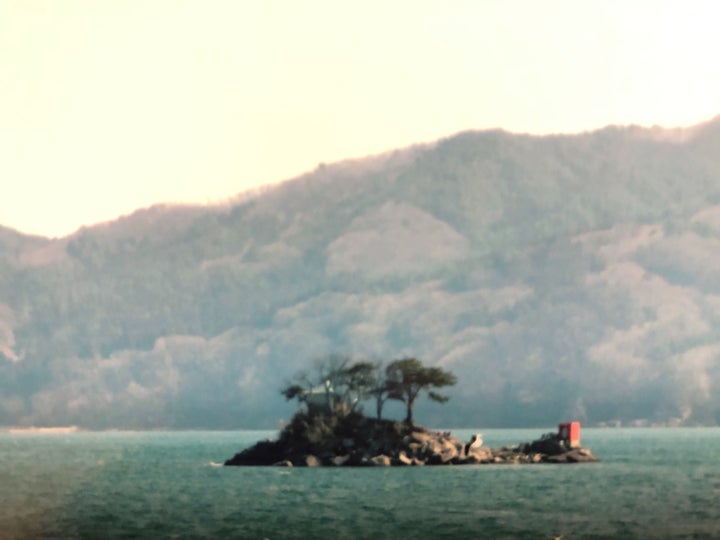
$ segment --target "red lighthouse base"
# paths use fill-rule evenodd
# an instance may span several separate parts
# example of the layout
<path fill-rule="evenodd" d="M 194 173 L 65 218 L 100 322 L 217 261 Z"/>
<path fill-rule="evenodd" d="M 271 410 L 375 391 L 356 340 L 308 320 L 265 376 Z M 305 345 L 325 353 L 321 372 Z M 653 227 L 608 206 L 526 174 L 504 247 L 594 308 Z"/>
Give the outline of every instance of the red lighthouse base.
<path fill-rule="evenodd" d="M 575 448 L 580 447 L 580 422 L 567 422 L 558 424 L 558 439 L 564 442 L 568 448 Z"/>

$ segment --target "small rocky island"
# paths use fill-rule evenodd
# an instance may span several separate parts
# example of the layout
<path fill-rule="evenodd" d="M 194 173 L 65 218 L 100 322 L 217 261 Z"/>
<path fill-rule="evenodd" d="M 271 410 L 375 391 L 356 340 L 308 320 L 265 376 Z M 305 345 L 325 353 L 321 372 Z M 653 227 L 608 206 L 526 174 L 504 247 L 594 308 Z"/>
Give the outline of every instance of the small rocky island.
<path fill-rule="evenodd" d="M 549 433 L 532 442 L 498 448 L 485 447 L 479 434 L 465 443 L 448 432 L 431 431 L 423 427 L 385 420 L 370 419 L 359 415 L 349 415 L 327 425 L 326 420 L 299 413 L 281 433 L 279 439 L 262 441 L 236 455 L 224 463 L 230 466 L 401 466 L 489 464 L 579 463 L 599 461 L 590 451 L 563 438 L 561 433 Z"/>
<path fill-rule="evenodd" d="M 449 399 L 429 389 L 453 385 L 456 381 L 454 375 L 439 368 L 425 366 L 415 358 L 406 358 L 392 362 L 383 370 L 371 362 L 352 362 L 349 358 L 334 355 L 317 365 L 316 376 L 299 373 L 295 381 L 281 391 L 286 398 L 299 400 L 300 408 L 281 431 L 278 439 L 262 441 L 244 450 L 225 462 L 229 466 L 405 466 L 505 463 L 576 463 L 598 461 L 590 451 L 580 446 L 579 422 L 560 424 L 558 433 L 549 433 L 534 441 L 500 448 L 483 447 L 482 437 L 478 434 L 469 441 L 461 441 L 449 432 L 432 431 L 413 423 L 413 409 L 417 396 L 424 390 L 433 401 L 442 403 Z M 405 403 L 407 412 L 405 420 L 400 422 L 382 418 L 382 406 L 390 398 Z M 366 417 L 362 412 L 361 402 L 368 399 L 375 399 L 377 418 Z"/>

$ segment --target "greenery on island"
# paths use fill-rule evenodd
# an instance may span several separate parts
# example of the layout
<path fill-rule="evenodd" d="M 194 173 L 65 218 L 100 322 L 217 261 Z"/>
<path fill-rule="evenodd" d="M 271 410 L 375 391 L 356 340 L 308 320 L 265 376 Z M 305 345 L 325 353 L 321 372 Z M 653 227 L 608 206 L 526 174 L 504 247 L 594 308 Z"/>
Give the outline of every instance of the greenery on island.
<path fill-rule="evenodd" d="M 413 412 L 417 398 L 423 390 L 427 390 L 428 397 L 435 402 L 446 403 L 448 398 L 429 389 L 454 385 L 457 381 L 455 375 L 438 367 L 424 366 L 421 361 L 415 358 L 403 358 L 392 361 L 383 369 L 381 364 L 368 361 L 354 361 L 348 356 L 334 354 L 316 362 L 313 373 L 302 371 L 295 375 L 294 380 L 280 391 L 288 400 L 295 399 L 305 406 L 308 415 L 330 413 L 331 416 L 341 417 L 357 413 L 363 401 L 371 397 L 375 399 L 377 419 L 381 421 L 384 402 L 389 399 L 404 402 L 407 412 L 405 424 L 413 426 Z"/>

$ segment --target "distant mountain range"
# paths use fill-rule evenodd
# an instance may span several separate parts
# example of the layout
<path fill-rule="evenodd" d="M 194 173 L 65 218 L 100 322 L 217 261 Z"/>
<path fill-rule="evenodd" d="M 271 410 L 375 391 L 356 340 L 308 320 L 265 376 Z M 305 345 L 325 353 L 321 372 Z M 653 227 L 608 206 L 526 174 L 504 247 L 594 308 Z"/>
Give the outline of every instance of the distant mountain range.
<path fill-rule="evenodd" d="M 77 425 L 88 428 L 273 428 L 294 408 L 278 394 L 282 384 L 314 358 L 335 352 L 385 361 L 409 355 L 453 371 L 459 379 L 448 404 L 418 404 L 417 421 L 440 427 L 548 426 L 569 418 L 595 424 L 716 425 L 720 419 L 720 197 L 720 118 L 686 129 L 611 127 L 582 134 L 537 137 L 497 131 L 466 132 L 429 144 L 319 167 L 313 172 L 221 206 L 156 206 L 57 240 L 25 235 L 0 227 L 0 425 Z"/>

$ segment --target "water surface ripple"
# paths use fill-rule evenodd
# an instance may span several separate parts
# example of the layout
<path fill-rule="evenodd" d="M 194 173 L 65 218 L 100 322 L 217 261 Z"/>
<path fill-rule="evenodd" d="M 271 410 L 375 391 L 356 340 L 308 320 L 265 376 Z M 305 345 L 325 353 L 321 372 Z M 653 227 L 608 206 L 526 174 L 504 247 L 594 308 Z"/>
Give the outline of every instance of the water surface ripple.
<path fill-rule="evenodd" d="M 584 429 L 582 442 L 604 461 L 596 464 L 515 466 L 499 465 L 401 468 L 303 468 L 218 467 L 225 458 L 273 432 L 126 432 L 51 434 L 0 434 L 0 539 L 29 538 L 215 538 L 302 539 L 323 538 L 380 539 L 411 538 L 593 538 L 720 538 L 720 428 L 692 429 Z M 493 446 L 533 439 L 545 430 L 484 430 L 484 443 Z M 466 440 L 477 430 L 453 430 L 454 434 Z"/>

